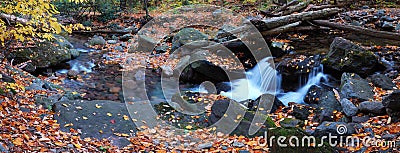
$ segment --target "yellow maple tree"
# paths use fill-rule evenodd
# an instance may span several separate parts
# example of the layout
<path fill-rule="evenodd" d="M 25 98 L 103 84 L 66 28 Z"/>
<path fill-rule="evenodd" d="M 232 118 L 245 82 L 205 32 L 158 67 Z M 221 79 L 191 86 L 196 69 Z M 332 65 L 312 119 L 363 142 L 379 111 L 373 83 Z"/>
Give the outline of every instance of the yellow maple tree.
<path fill-rule="evenodd" d="M 9 45 L 10 42 L 17 41 L 23 42 L 27 40 L 32 40 L 32 38 L 43 38 L 49 40 L 53 38 L 53 34 L 58 34 L 63 31 L 70 33 L 73 29 L 85 28 L 80 24 L 70 25 L 64 26 L 58 22 L 54 15 L 59 13 L 56 8 L 51 2 L 51 0 L 7 0 L 5 1 L 0 1 L 0 46 Z M 72 2 L 79 3 L 85 0 L 69 0 Z"/>

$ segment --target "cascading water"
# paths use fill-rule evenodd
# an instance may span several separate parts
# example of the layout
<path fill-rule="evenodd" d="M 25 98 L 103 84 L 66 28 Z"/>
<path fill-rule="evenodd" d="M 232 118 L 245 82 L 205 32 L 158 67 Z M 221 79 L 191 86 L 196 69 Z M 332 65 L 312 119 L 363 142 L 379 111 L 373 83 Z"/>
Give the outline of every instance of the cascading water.
<path fill-rule="evenodd" d="M 300 84 L 300 88 L 295 92 L 282 93 L 278 93 L 275 91 L 280 91 L 281 87 L 280 87 L 282 79 L 275 69 L 271 67 L 268 61 L 273 59 L 271 58 L 265 58 L 258 63 L 254 68 L 246 73 L 246 78 L 235 80 L 231 83 L 232 90 L 225 92 L 221 92 L 221 94 L 237 101 L 243 101 L 249 99 L 255 100 L 261 95 L 267 93 L 280 95 L 278 97 L 286 106 L 289 102 L 304 103 L 303 99 L 312 85 L 318 85 L 321 81 L 328 81 L 328 75 L 323 73 L 323 66 L 315 67 L 309 74 L 308 78 L 298 78 L 304 80 L 305 84 Z"/>
<path fill-rule="evenodd" d="M 320 67 L 315 67 L 309 74 L 308 79 L 307 77 L 307 82 L 305 85 L 301 84 L 299 85 L 301 86 L 296 92 L 292 92 L 284 93 L 279 94 L 278 99 L 284 103 L 286 105 L 288 105 L 289 102 L 304 103 L 304 101 L 303 100 L 311 86 L 320 84 L 321 80 L 328 82 L 328 75 L 324 74 L 323 71 L 323 65 L 318 66 Z M 300 79 L 301 82 L 302 80 L 302 78 L 298 78 Z"/>
<path fill-rule="evenodd" d="M 78 72 L 82 72 L 91 73 L 92 71 L 92 69 L 95 65 L 91 59 L 88 55 L 88 52 L 95 51 L 93 50 L 89 50 L 78 48 L 76 49 L 82 54 L 75 59 L 71 60 L 67 62 L 71 67 L 70 70 L 73 70 Z M 69 71 L 66 69 L 62 69 L 57 71 L 59 73 L 66 73 Z"/>
<path fill-rule="evenodd" d="M 246 72 L 246 78 L 235 80 L 231 83 L 231 90 L 226 92 L 221 91 L 221 95 L 228 97 L 237 101 L 244 101 L 250 99 L 256 100 L 260 95 L 266 93 L 275 94 L 278 86 L 279 88 L 280 81 L 278 77 L 277 72 L 271 65 L 273 58 L 271 57 L 267 57 L 258 62 L 258 64 L 252 69 Z"/>

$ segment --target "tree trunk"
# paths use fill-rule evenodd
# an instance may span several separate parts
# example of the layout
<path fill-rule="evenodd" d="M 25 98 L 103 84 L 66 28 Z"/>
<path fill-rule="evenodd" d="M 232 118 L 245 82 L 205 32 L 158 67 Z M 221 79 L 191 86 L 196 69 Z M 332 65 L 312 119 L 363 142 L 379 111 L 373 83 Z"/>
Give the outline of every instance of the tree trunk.
<path fill-rule="evenodd" d="M 296 14 L 289 15 L 278 17 L 274 17 L 263 20 L 253 20 L 252 23 L 256 25 L 257 28 L 261 31 L 265 31 L 282 26 L 296 22 L 301 21 L 319 19 L 319 18 L 328 17 L 332 15 L 334 15 L 342 11 L 342 9 L 336 8 L 328 8 L 326 9 L 314 11 L 304 12 Z"/>
<path fill-rule="evenodd" d="M 340 23 L 335 23 L 324 20 L 315 20 L 311 22 L 313 23 L 320 26 L 324 26 L 332 28 L 341 30 L 350 31 L 365 35 L 379 38 L 383 38 L 393 40 L 400 40 L 400 33 L 389 32 L 383 31 L 379 31 L 371 29 L 365 28 L 359 26 L 339 24 Z"/>

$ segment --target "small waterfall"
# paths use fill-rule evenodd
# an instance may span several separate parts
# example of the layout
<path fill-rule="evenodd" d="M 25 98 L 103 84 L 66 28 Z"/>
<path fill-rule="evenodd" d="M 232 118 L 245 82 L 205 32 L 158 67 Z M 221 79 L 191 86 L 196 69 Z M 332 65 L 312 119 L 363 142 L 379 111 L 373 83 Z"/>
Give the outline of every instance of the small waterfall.
<path fill-rule="evenodd" d="M 89 50 L 79 48 L 77 49 L 80 53 L 80 57 L 79 55 L 76 59 L 71 60 L 67 62 L 70 66 L 70 70 L 73 70 L 78 72 L 82 72 L 91 73 L 92 71 L 92 69 L 95 65 L 91 59 L 89 57 L 88 52 L 90 52 L 95 51 L 91 49 Z M 56 71 L 59 73 L 65 74 L 69 71 L 66 69 L 61 69 Z"/>
<path fill-rule="evenodd" d="M 271 67 L 270 63 L 271 57 L 262 60 L 252 69 L 246 72 L 246 78 L 240 79 L 235 80 L 231 82 L 224 82 L 231 86 L 231 90 L 226 92 L 222 91 L 220 94 L 235 100 L 239 102 L 244 101 L 250 99 L 255 100 L 261 95 L 265 93 L 275 94 L 279 93 L 278 99 L 282 101 L 286 106 L 289 102 L 304 103 L 303 99 L 311 86 L 320 84 L 322 80 L 323 81 L 328 82 L 328 75 L 323 73 L 323 65 L 321 65 L 312 69 L 307 78 L 299 78 L 300 86 L 298 90 L 294 92 L 280 93 L 282 77 L 275 69 Z M 204 87 L 200 86 L 190 89 L 195 91 L 207 93 Z"/>
<path fill-rule="evenodd" d="M 286 105 L 290 102 L 303 103 L 305 102 L 303 100 L 308 91 L 310 87 L 314 85 L 317 85 L 322 81 L 320 80 L 328 82 L 328 75 L 324 74 L 323 71 L 323 65 L 318 66 L 320 67 L 315 67 L 309 74 L 308 78 L 306 78 L 307 83 L 304 85 L 300 83 L 301 85 L 301 87 L 295 92 L 282 93 L 278 98 L 280 100 Z M 302 81 L 302 78 L 300 78 L 300 81 Z"/>
<path fill-rule="evenodd" d="M 237 101 L 244 101 L 250 99 L 255 100 L 261 95 L 265 93 L 275 94 L 277 89 L 279 89 L 280 80 L 275 69 L 271 65 L 273 58 L 271 57 L 267 57 L 258 62 L 258 64 L 252 69 L 246 72 L 246 78 L 235 80 L 230 84 L 232 89 L 227 92 L 221 92 L 221 95 L 228 97 Z"/>

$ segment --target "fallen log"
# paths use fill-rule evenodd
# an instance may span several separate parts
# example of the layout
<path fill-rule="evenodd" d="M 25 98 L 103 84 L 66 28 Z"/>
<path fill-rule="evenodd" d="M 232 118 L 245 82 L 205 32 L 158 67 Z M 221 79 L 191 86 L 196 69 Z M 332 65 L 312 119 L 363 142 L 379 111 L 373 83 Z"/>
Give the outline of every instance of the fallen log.
<path fill-rule="evenodd" d="M 22 25 L 26 26 L 28 22 L 28 20 L 23 18 L 17 17 L 16 16 L 2 13 L 0 13 L 0 18 L 3 19 L 4 19 L 8 22 L 21 23 Z M 7 23 L 9 24 L 11 23 Z"/>
<path fill-rule="evenodd" d="M 94 30 L 92 31 L 72 31 L 72 33 L 79 34 L 89 34 L 98 33 L 113 34 L 125 34 L 132 33 L 132 31 L 118 30 Z"/>
<path fill-rule="evenodd" d="M 309 5 L 308 5 L 306 9 L 305 8 L 304 12 L 312 10 L 316 11 L 314 10 L 319 10 L 329 8 L 340 7 L 342 6 L 336 5 L 315 5 L 311 4 Z"/>
<path fill-rule="evenodd" d="M 316 26 L 298 26 L 302 23 L 300 22 L 296 22 L 291 24 L 290 24 L 276 28 L 266 31 L 261 32 L 262 35 L 265 36 L 269 36 L 276 35 L 287 32 L 300 31 L 304 31 L 321 30 L 328 30 L 331 28 Z"/>
<path fill-rule="evenodd" d="M 263 20 L 252 20 L 251 22 L 261 31 L 265 31 L 282 26 L 296 22 L 300 21 L 311 20 L 327 17 L 334 15 L 342 11 L 342 9 L 336 8 L 328 8 L 326 9 L 314 11 L 303 12 L 296 14 L 289 15 L 278 17 L 274 17 Z"/>
<path fill-rule="evenodd" d="M 291 14 L 295 12 L 297 12 L 307 7 L 310 2 L 311 1 L 305 1 L 307 2 L 302 2 L 296 5 L 287 7 L 287 9 L 283 10 L 280 12 L 275 15 L 287 15 Z"/>
<path fill-rule="evenodd" d="M 335 29 L 343 30 L 348 31 L 354 32 L 365 35 L 379 38 L 383 38 L 393 40 L 399 40 L 400 42 L 400 33 L 388 32 L 384 31 L 380 31 L 352 25 L 335 23 L 327 21 L 328 20 L 315 20 L 311 22 L 316 25 L 328 27 Z"/>
<path fill-rule="evenodd" d="M 277 9 L 272 12 L 274 14 L 276 14 L 282 11 L 287 9 L 288 7 L 293 5 L 294 4 L 298 2 L 297 0 L 294 0 L 290 2 Z"/>

